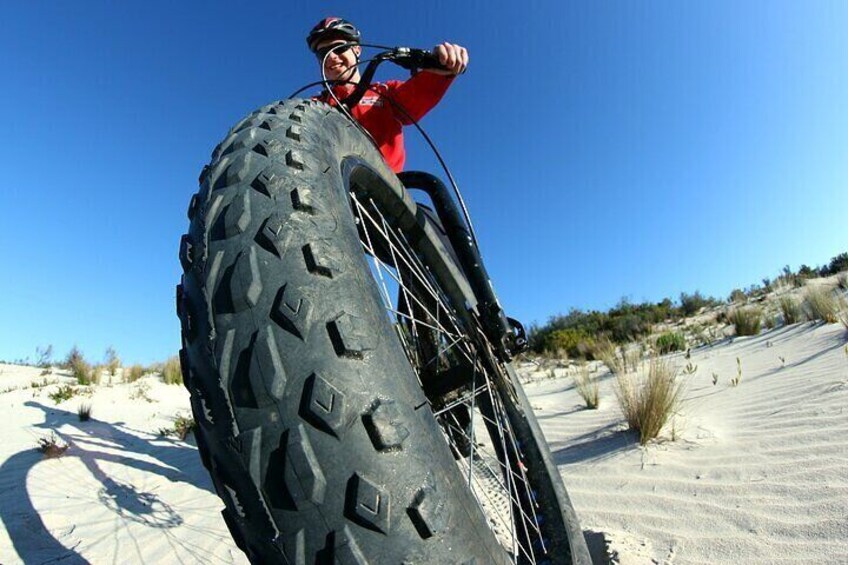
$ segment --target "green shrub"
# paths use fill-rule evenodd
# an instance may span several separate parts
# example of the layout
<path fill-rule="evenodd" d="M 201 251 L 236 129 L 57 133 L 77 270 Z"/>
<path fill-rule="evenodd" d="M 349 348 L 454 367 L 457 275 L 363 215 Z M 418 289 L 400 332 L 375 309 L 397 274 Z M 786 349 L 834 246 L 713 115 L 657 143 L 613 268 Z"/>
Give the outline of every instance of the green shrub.
<path fill-rule="evenodd" d="M 747 295 L 740 289 L 735 289 L 730 293 L 729 300 L 732 303 L 737 303 L 741 302 L 743 303 L 747 301 Z"/>
<path fill-rule="evenodd" d="M 174 426 L 171 428 L 163 428 L 159 430 L 160 435 L 166 436 L 173 435 L 177 436 L 180 440 L 184 441 L 188 435 L 194 431 L 197 427 L 195 420 L 190 416 L 179 414 L 174 418 Z"/>
<path fill-rule="evenodd" d="M 81 351 L 74 345 L 66 357 L 63 367 L 71 372 L 72 376 L 76 379 L 78 384 L 83 385 L 91 384 L 92 380 L 92 370 L 91 366 L 85 359 Z"/>
<path fill-rule="evenodd" d="M 66 384 L 67 385 L 60 386 L 57 390 L 53 392 L 48 395 L 56 404 L 58 404 L 73 397 L 79 393 L 78 389 L 70 385 Z"/>
<path fill-rule="evenodd" d="M 680 306 L 683 316 L 691 316 L 698 313 L 702 308 L 715 305 L 718 301 L 714 298 L 702 296 L 699 291 L 695 291 L 695 293 L 690 295 L 684 292 L 680 293 Z"/>
<path fill-rule="evenodd" d="M 794 324 L 802 321 L 804 316 L 803 312 L 797 300 L 790 296 L 784 295 L 779 298 L 779 304 L 785 324 L 788 325 Z"/>
<path fill-rule="evenodd" d="M 675 351 L 682 351 L 686 349 L 686 341 L 684 335 L 679 332 L 665 332 L 658 337 L 656 343 L 657 350 L 661 355 Z"/>
<path fill-rule="evenodd" d="M 162 366 L 162 378 L 166 384 L 183 384 L 183 379 L 179 357 L 175 356 L 168 359 Z"/>
<path fill-rule="evenodd" d="M 754 307 L 743 307 L 732 310 L 728 317 L 730 321 L 735 327 L 737 336 L 745 336 L 758 335 L 760 331 L 762 322 L 762 312 L 760 308 Z"/>
<path fill-rule="evenodd" d="M 561 355 L 564 354 L 572 358 L 591 358 L 591 353 L 594 341 L 585 331 L 578 329 L 568 328 L 553 331 L 546 337 L 545 344 L 545 350 L 549 352 Z"/>
<path fill-rule="evenodd" d="M 832 258 L 828 266 L 827 270 L 829 274 L 835 274 L 839 272 L 848 270 L 848 252 L 844 252 Z"/>

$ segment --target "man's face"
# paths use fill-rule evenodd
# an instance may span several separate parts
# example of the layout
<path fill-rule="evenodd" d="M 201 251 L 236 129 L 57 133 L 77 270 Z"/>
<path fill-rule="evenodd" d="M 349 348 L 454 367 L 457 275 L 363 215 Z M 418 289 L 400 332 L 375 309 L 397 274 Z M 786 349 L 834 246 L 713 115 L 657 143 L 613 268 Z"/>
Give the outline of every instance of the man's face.
<path fill-rule="evenodd" d="M 358 45 L 347 48 L 342 48 L 331 51 L 325 59 L 323 57 L 325 50 L 334 46 L 346 43 L 344 40 L 339 39 L 323 41 L 317 45 L 316 50 L 319 58 L 319 62 L 324 59 L 324 72 L 328 80 L 350 80 L 358 76 L 358 70 L 355 64 L 362 49 Z"/>

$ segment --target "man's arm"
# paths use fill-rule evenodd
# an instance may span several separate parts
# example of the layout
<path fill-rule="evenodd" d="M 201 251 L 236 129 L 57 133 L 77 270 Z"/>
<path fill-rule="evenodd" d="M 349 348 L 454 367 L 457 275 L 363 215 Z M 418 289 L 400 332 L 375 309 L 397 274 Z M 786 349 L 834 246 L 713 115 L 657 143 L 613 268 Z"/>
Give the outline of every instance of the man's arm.
<path fill-rule="evenodd" d="M 464 72 L 467 67 L 469 60 L 468 53 L 466 49 L 458 45 L 447 43 L 443 43 L 434 47 L 433 51 L 437 56 L 446 69 L 432 69 L 422 70 L 405 82 L 390 81 L 387 85 L 389 89 L 389 94 L 394 102 L 402 107 L 403 111 L 393 107 L 396 118 L 404 125 L 410 125 L 413 121 L 418 121 L 439 102 L 457 74 Z"/>

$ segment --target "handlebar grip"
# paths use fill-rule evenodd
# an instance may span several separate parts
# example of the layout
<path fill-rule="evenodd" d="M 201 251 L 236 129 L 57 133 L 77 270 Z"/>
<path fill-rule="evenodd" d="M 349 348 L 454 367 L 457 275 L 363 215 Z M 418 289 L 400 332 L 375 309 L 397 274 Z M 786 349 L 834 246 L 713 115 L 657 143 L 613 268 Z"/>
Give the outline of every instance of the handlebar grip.
<path fill-rule="evenodd" d="M 395 56 L 391 59 L 398 65 L 408 70 L 425 69 L 435 69 L 446 70 L 446 67 L 440 63 L 437 55 L 427 50 L 401 47 L 395 49 Z"/>

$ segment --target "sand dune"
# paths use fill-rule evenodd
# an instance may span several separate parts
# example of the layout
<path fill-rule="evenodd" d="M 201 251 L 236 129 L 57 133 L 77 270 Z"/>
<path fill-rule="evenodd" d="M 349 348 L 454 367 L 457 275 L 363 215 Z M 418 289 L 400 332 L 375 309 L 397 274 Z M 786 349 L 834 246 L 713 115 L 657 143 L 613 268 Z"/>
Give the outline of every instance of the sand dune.
<path fill-rule="evenodd" d="M 841 325 L 801 324 L 693 352 L 691 361 L 699 370 L 688 378 L 685 409 L 673 424 L 676 441 L 664 440 L 641 449 L 621 423 L 609 377 L 603 384 L 600 410 L 585 410 L 567 377 L 526 386 L 585 529 L 603 532 L 619 563 L 709 563 L 848 562 L 848 378 L 845 331 Z M 742 380 L 737 387 L 728 384 L 737 371 L 737 356 L 742 364 Z M 678 356 L 672 358 L 681 366 L 689 362 Z M 712 373 L 719 374 L 718 385 L 712 385 Z"/>
<path fill-rule="evenodd" d="M 848 563 L 848 357 L 843 326 L 800 324 L 694 351 L 691 360 L 699 369 L 687 378 L 686 406 L 661 440 L 642 449 L 624 428 L 611 390 L 611 376 L 602 374 L 601 409 L 585 410 L 564 371 L 552 380 L 525 367 L 526 387 L 584 527 L 616 563 Z M 31 387 L 44 378 L 36 368 L 0 365 L 0 400 L 4 418 L 0 457 L 0 561 L 4 563 L 243 563 L 247 561 L 231 540 L 219 512 L 222 506 L 192 444 L 159 436 L 158 430 L 172 425 L 175 414 L 188 412 L 188 395 L 182 387 L 165 385 L 150 376 L 134 384 L 100 385 L 89 399 L 77 397 L 56 405 L 47 395 L 59 385 Z M 35 449 L 38 439 L 51 434 L 70 446 L 62 457 L 46 459 Z M 81 400 L 93 404 L 93 421 L 79 422 L 76 410 Z M 737 369 L 737 356 L 742 364 L 742 383 L 734 387 L 729 384 Z M 678 354 L 669 360 L 681 366 L 687 362 Z M 69 377 L 47 376 L 68 383 Z"/>

